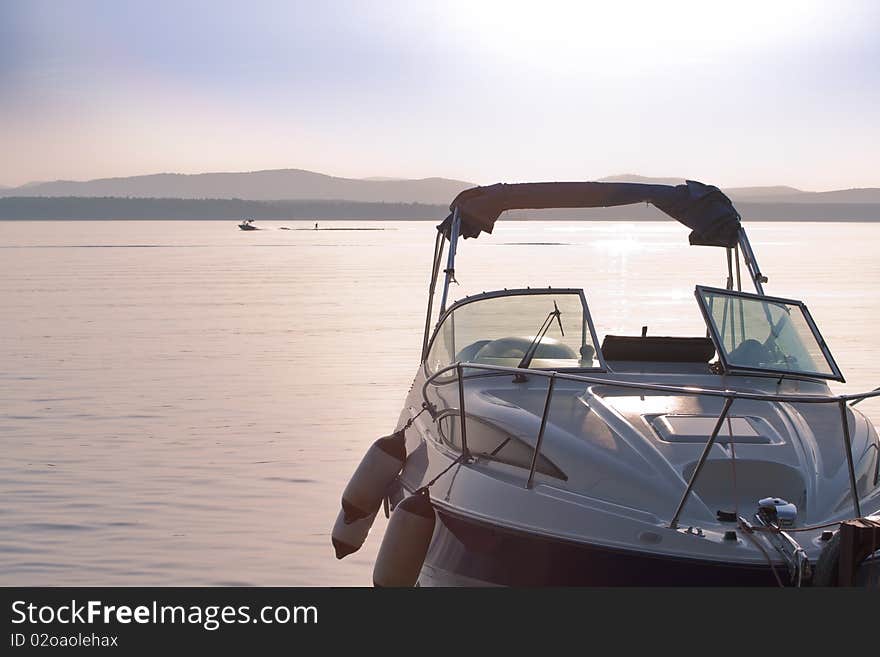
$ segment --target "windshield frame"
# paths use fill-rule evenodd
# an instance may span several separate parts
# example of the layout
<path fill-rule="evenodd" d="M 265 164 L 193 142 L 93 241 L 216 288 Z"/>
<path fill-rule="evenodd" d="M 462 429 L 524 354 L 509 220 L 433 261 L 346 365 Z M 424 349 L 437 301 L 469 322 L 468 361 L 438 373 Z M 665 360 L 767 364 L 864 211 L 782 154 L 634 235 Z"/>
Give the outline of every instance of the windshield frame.
<path fill-rule="evenodd" d="M 468 304 L 489 299 L 512 296 L 567 294 L 578 295 L 581 302 L 588 331 L 596 352 L 595 357 L 599 363 L 599 367 L 584 368 L 580 367 L 568 368 L 559 368 L 559 371 L 586 371 L 603 373 L 609 371 L 601 350 L 591 314 L 582 288 L 562 288 L 548 287 L 546 288 L 530 288 L 508 289 L 485 292 L 465 297 L 452 303 L 440 316 L 435 323 L 430 340 L 423 355 L 421 364 L 423 368 L 427 367 L 427 358 L 446 318 L 456 310 Z"/>
<path fill-rule="evenodd" d="M 833 380 L 845 383 L 845 380 L 828 346 L 804 302 L 797 300 L 707 286 L 697 285 L 695 289 L 695 296 L 719 358 L 725 372 L 734 373 L 764 374 L 769 376 L 792 377 Z M 717 331 L 717 327 L 712 317 L 711 309 L 707 305 L 704 293 L 723 295 L 780 304 L 797 307 L 801 312 L 832 373 L 797 371 L 759 367 L 751 367 L 732 364 L 728 362 L 724 343 Z"/>

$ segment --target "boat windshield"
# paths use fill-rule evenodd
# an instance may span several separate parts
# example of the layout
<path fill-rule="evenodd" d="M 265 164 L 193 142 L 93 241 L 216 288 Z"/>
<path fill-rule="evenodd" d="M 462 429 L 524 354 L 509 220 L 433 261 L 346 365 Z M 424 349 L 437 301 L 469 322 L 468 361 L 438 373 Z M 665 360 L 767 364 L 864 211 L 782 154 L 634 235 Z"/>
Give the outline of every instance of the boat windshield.
<path fill-rule="evenodd" d="M 839 370 L 804 304 L 799 301 L 698 286 L 696 293 L 716 347 L 727 370 L 765 371 L 780 374 L 797 374 L 832 379 L 843 380 Z"/>
<path fill-rule="evenodd" d="M 427 355 L 426 366 L 431 373 L 456 362 L 518 367 L 525 361 L 530 368 L 575 369 L 592 369 L 602 367 L 597 357 L 596 341 L 583 295 L 580 290 L 549 290 L 514 290 L 478 295 L 455 304 L 444 316 L 436 331 Z"/>

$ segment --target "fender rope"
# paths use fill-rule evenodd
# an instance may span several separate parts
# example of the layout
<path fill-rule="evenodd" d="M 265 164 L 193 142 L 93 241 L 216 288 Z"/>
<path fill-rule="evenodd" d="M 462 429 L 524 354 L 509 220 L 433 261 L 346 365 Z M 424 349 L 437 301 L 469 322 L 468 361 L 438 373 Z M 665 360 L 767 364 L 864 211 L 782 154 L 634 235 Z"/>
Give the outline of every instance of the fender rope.
<path fill-rule="evenodd" d="M 415 491 L 414 494 L 418 494 L 429 495 L 429 488 L 441 478 L 445 474 L 455 466 L 466 462 L 468 455 L 462 454 L 445 468 L 436 476 L 427 483 Z"/>

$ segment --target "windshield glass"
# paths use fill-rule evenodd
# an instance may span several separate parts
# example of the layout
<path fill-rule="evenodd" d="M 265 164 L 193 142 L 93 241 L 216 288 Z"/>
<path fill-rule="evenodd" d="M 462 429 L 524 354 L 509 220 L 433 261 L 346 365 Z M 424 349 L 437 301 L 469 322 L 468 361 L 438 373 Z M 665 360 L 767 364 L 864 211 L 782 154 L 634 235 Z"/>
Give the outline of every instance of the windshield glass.
<path fill-rule="evenodd" d="M 587 308 L 579 291 L 548 291 L 522 293 L 515 291 L 479 298 L 456 307 L 445 317 L 432 342 L 426 361 L 429 371 L 434 372 L 455 362 L 487 364 L 517 368 L 523 361 L 530 368 L 599 368 L 600 364 L 596 357 L 596 345 L 589 325 Z"/>
<path fill-rule="evenodd" d="M 803 303 L 798 301 L 780 299 L 710 288 L 697 287 L 697 293 L 716 345 L 726 366 L 732 369 L 764 370 L 776 373 L 794 373 L 842 380 L 840 373 Z"/>

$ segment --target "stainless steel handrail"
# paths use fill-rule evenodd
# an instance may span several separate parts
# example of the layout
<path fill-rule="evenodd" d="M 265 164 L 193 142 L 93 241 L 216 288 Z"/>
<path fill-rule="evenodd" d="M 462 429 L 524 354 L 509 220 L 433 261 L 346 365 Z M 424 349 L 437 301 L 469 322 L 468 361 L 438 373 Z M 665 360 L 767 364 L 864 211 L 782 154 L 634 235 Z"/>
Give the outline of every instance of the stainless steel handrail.
<path fill-rule="evenodd" d="M 648 391 L 663 392 L 686 395 L 723 397 L 725 402 L 717 423 L 707 442 L 700 460 L 691 477 L 670 523 L 670 527 L 674 528 L 692 490 L 698 476 L 734 399 L 774 402 L 795 403 L 837 403 L 840 409 L 850 485 L 856 517 L 861 517 L 861 512 L 855 475 L 849 426 L 846 410 L 847 402 L 852 401 L 859 402 L 868 398 L 880 397 L 880 388 L 860 393 L 837 395 L 750 393 L 731 390 L 643 383 L 553 371 L 482 364 L 456 362 L 437 371 L 427 378 L 422 387 L 422 397 L 428 408 L 434 408 L 427 396 L 428 387 L 444 385 L 457 381 L 458 386 L 462 433 L 463 452 L 468 455 L 465 440 L 465 420 L 464 369 L 479 370 L 502 374 L 539 376 L 550 379 L 526 488 L 531 488 L 553 394 L 555 381 L 562 380 Z M 458 376 L 439 382 L 441 376 L 455 370 Z"/>
<path fill-rule="evenodd" d="M 520 374 L 546 377 L 554 376 L 558 380 L 565 380 L 617 387 L 700 396 L 732 397 L 738 399 L 795 403 L 829 403 L 880 397 L 880 388 L 862 393 L 842 395 L 830 395 L 751 393 L 724 389 L 704 388 L 692 386 L 678 386 L 662 384 L 650 384 L 554 371 L 470 363 L 460 363 L 456 362 L 439 370 L 426 379 L 422 387 L 423 397 L 428 402 L 425 394 L 429 386 L 442 375 L 457 369 L 461 365 L 463 369 L 481 370 L 513 375 Z M 456 378 L 452 378 L 440 384 L 453 382 Z"/>
<path fill-rule="evenodd" d="M 458 363 L 457 373 L 460 410 L 460 426 L 461 434 L 462 454 L 465 458 L 469 456 L 469 452 L 467 443 L 466 428 L 465 393 L 464 392 L 464 377 L 461 363 Z"/>
<path fill-rule="evenodd" d="M 549 379 L 541 421 L 534 449 L 528 477 L 526 485 L 526 488 L 532 488 L 534 476 L 540 452 L 550 408 L 556 378 L 551 375 Z"/>
<path fill-rule="evenodd" d="M 846 457 L 848 465 L 848 472 L 855 510 L 856 517 L 861 517 L 860 505 L 858 497 L 854 466 L 852 455 L 852 450 L 846 402 L 840 400 L 838 404 L 841 417 Z"/>
<path fill-rule="evenodd" d="M 864 397 L 854 400 L 850 405 L 850 406 L 854 406 L 863 401 L 864 401 L 865 397 Z M 876 387 L 878 388 L 874 388 L 871 392 L 876 392 L 880 391 L 880 387 Z"/>
<path fill-rule="evenodd" d="M 678 520 L 683 510 L 688 498 L 696 483 L 696 481 L 708 456 L 726 417 L 733 402 L 733 398 L 726 398 L 720 415 L 706 444 L 698 462 L 689 480 L 686 488 L 670 522 L 670 528 L 676 529 Z"/>

